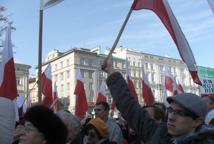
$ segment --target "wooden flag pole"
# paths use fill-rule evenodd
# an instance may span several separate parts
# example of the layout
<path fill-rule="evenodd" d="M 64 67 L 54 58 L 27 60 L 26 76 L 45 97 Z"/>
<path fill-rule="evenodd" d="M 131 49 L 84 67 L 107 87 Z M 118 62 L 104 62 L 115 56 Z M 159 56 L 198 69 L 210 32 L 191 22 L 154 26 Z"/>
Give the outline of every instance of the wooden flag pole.
<path fill-rule="evenodd" d="M 127 23 L 129 19 L 133 9 L 132 10 L 132 6 L 129 11 L 123 24 L 121 28 L 115 41 L 106 59 L 106 61 L 107 61 L 114 51 L 122 34 Z"/>

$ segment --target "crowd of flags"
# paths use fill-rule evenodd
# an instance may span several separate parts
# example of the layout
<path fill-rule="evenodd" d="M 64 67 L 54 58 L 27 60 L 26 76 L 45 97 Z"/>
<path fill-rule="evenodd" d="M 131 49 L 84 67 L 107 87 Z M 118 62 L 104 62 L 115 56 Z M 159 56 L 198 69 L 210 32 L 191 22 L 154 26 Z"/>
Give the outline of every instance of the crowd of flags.
<path fill-rule="evenodd" d="M 195 60 L 191 49 L 176 19 L 167 1 L 168 0 L 134 0 L 131 9 L 135 11 L 143 9 L 147 9 L 153 11 L 160 19 L 170 34 L 177 48 L 182 59 L 186 64 L 194 82 L 201 85 L 201 83 L 197 73 L 197 69 Z M 16 79 L 15 68 L 12 48 L 11 35 L 11 24 L 8 24 L 7 30 L 5 35 L 4 46 L 2 52 L 2 61 L 0 67 L 0 96 L 12 100 L 16 106 L 16 112 L 18 108 L 22 108 L 23 112 L 28 108 L 32 106 L 30 96 L 25 97 L 17 92 Z M 57 88 L 56 83 L 53 84 L 51 76 L 51 65 L 49 64 L 46 68 L 42 74 L 42 91 L 43 99 L 42 104 L 47 107 L 52 109 L 56 112 L 60 110 L 61 108 L 57 92 Z M 76 100 L 75 115 L 79 117 L 83 117 L 88 109 L 88 104 L 84 87 L 84 82 L 78 67 L 77 72 L 76 86 L 74 92 L 76 96 Z M 165 89 L 173 95 L 185 92 L 182 86 L 179 82 L 170 72 L 166 67 L 165 74 Z M 142 68 L 142 97 L 146 105 L 150 105 L 154 103 L 155 99 L 146 74 L 144 72 L 143 65 Z M 134 84 L 130 76 L 129 69 L 129 63 L 126 58 L 126 78 L 129 90 L 132 96 L 138 101 L 138 96 L 135 90 Z M 100 86 L 96 102 L 107 101 L 106 88 L 105 81 L 103 80 Z M 62 1 L 63 0 L 41 0 L 41 9 L 43 10 Z M 209 4 L 214 13 L 214 0 L 208 0 Z M 115 106 L 114 100 L 111 105 L 113 110 Z"/>

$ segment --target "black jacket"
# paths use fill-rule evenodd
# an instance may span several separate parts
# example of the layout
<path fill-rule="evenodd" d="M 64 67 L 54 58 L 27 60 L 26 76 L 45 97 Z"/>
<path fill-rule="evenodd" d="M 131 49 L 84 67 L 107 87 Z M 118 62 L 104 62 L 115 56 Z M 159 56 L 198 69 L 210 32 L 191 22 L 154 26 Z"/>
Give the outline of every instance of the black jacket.
<path fill-rule="evenodd" d="M 150 118 L 149 114 L 143 109 L 141 107 L 138 103 L 131 95 L 128 89 L 127 83 L 119 72 L 115 72 L 108 77 L 106 82 L 113 98 L 116 103 L 116 105 L 123 117 L 127 122 L 129 126 L 133 129 L 139 138 L 140 139 L 146 144 L 172 144 L 175 140 L 169 135 L 167 131 L 167 127 L 166 123 L 161 124 L 157 124 L 154 120 Z M 207 132 L 207 130 L 206 126 L 203 126 L 203 130 L 200 128 L 190 136 L 189 136 L 177 141 L 180 144 L 214 144 L 214 128 L 210 128 Z"/>

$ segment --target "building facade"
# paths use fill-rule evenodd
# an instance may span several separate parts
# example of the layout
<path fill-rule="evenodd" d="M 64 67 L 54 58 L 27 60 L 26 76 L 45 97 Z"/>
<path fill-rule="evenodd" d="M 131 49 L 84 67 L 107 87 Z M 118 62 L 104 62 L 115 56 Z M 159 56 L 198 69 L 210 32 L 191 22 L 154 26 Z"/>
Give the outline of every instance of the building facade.
<path fill-rule="evenodd" d="M 58 95 L 65 105 L 69 105 L 69 110 L 74 111 L 75 107 L 75 98 L 74 91 L 76 83 L 77 71 L 78 67 L 80 70 L 83 78 L 86 94 L 87 99 L 89 105 L 93 105 L 96 100 L 101 82 L 106 79 L 107 75 L 101 71 L 101 64 L 108 54 L 100 54 L 100 48 L 88 49 L 79 48 L 75 48 L 63 53 L 59 52 L 58 50 L 54 50 L 49 53 L 44 64 L 43 63 L 42 69 L 44 70 L 48 64 L 51 64 L 52 70 L 52 82 L 56 83 L 57 87 Z M 129 64 L 129 68 L 130 74 L 135 86 L 137 94 L 138 94 L 140 103 L 143 104 L 142 93 L 142 65 L 150 83 L 153 93 L 155 96 L 156 101 L 163 101 L 163 96 L 165 93 L 164 80 L 164 76 L 166 67 L 168 67 L 173 75 L 182 84 L 186 92 L 198 93 L 198 87 L 192 80 L 188 70 L 185 64 L 180 60 L 161 56 L 144 53 L 135 51 L 129 49 L 121 48 L 116 48 L 113 55 L 113 65 L 116 70 L 121 72 L 125 76 L 125 61 L 127 57 Z M 31 96 L 36 102 L 37 98 L 37 87 Z M 108 101 L 111 102 L 111 96 L 106 86 L 107 97 L 109 97 Z"/>

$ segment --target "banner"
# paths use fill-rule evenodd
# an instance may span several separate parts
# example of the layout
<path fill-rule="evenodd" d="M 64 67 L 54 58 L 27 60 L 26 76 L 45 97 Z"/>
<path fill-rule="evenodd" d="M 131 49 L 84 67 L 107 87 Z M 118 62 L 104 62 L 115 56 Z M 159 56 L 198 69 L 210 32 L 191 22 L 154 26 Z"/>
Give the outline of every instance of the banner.
<path fill-rule="evenodd" d="M 213 95 L 214 97 L 214 79 L 208 78 L 201 78 L 202 86 L 200 87 L 200 91 L 201 95 Z"/>

